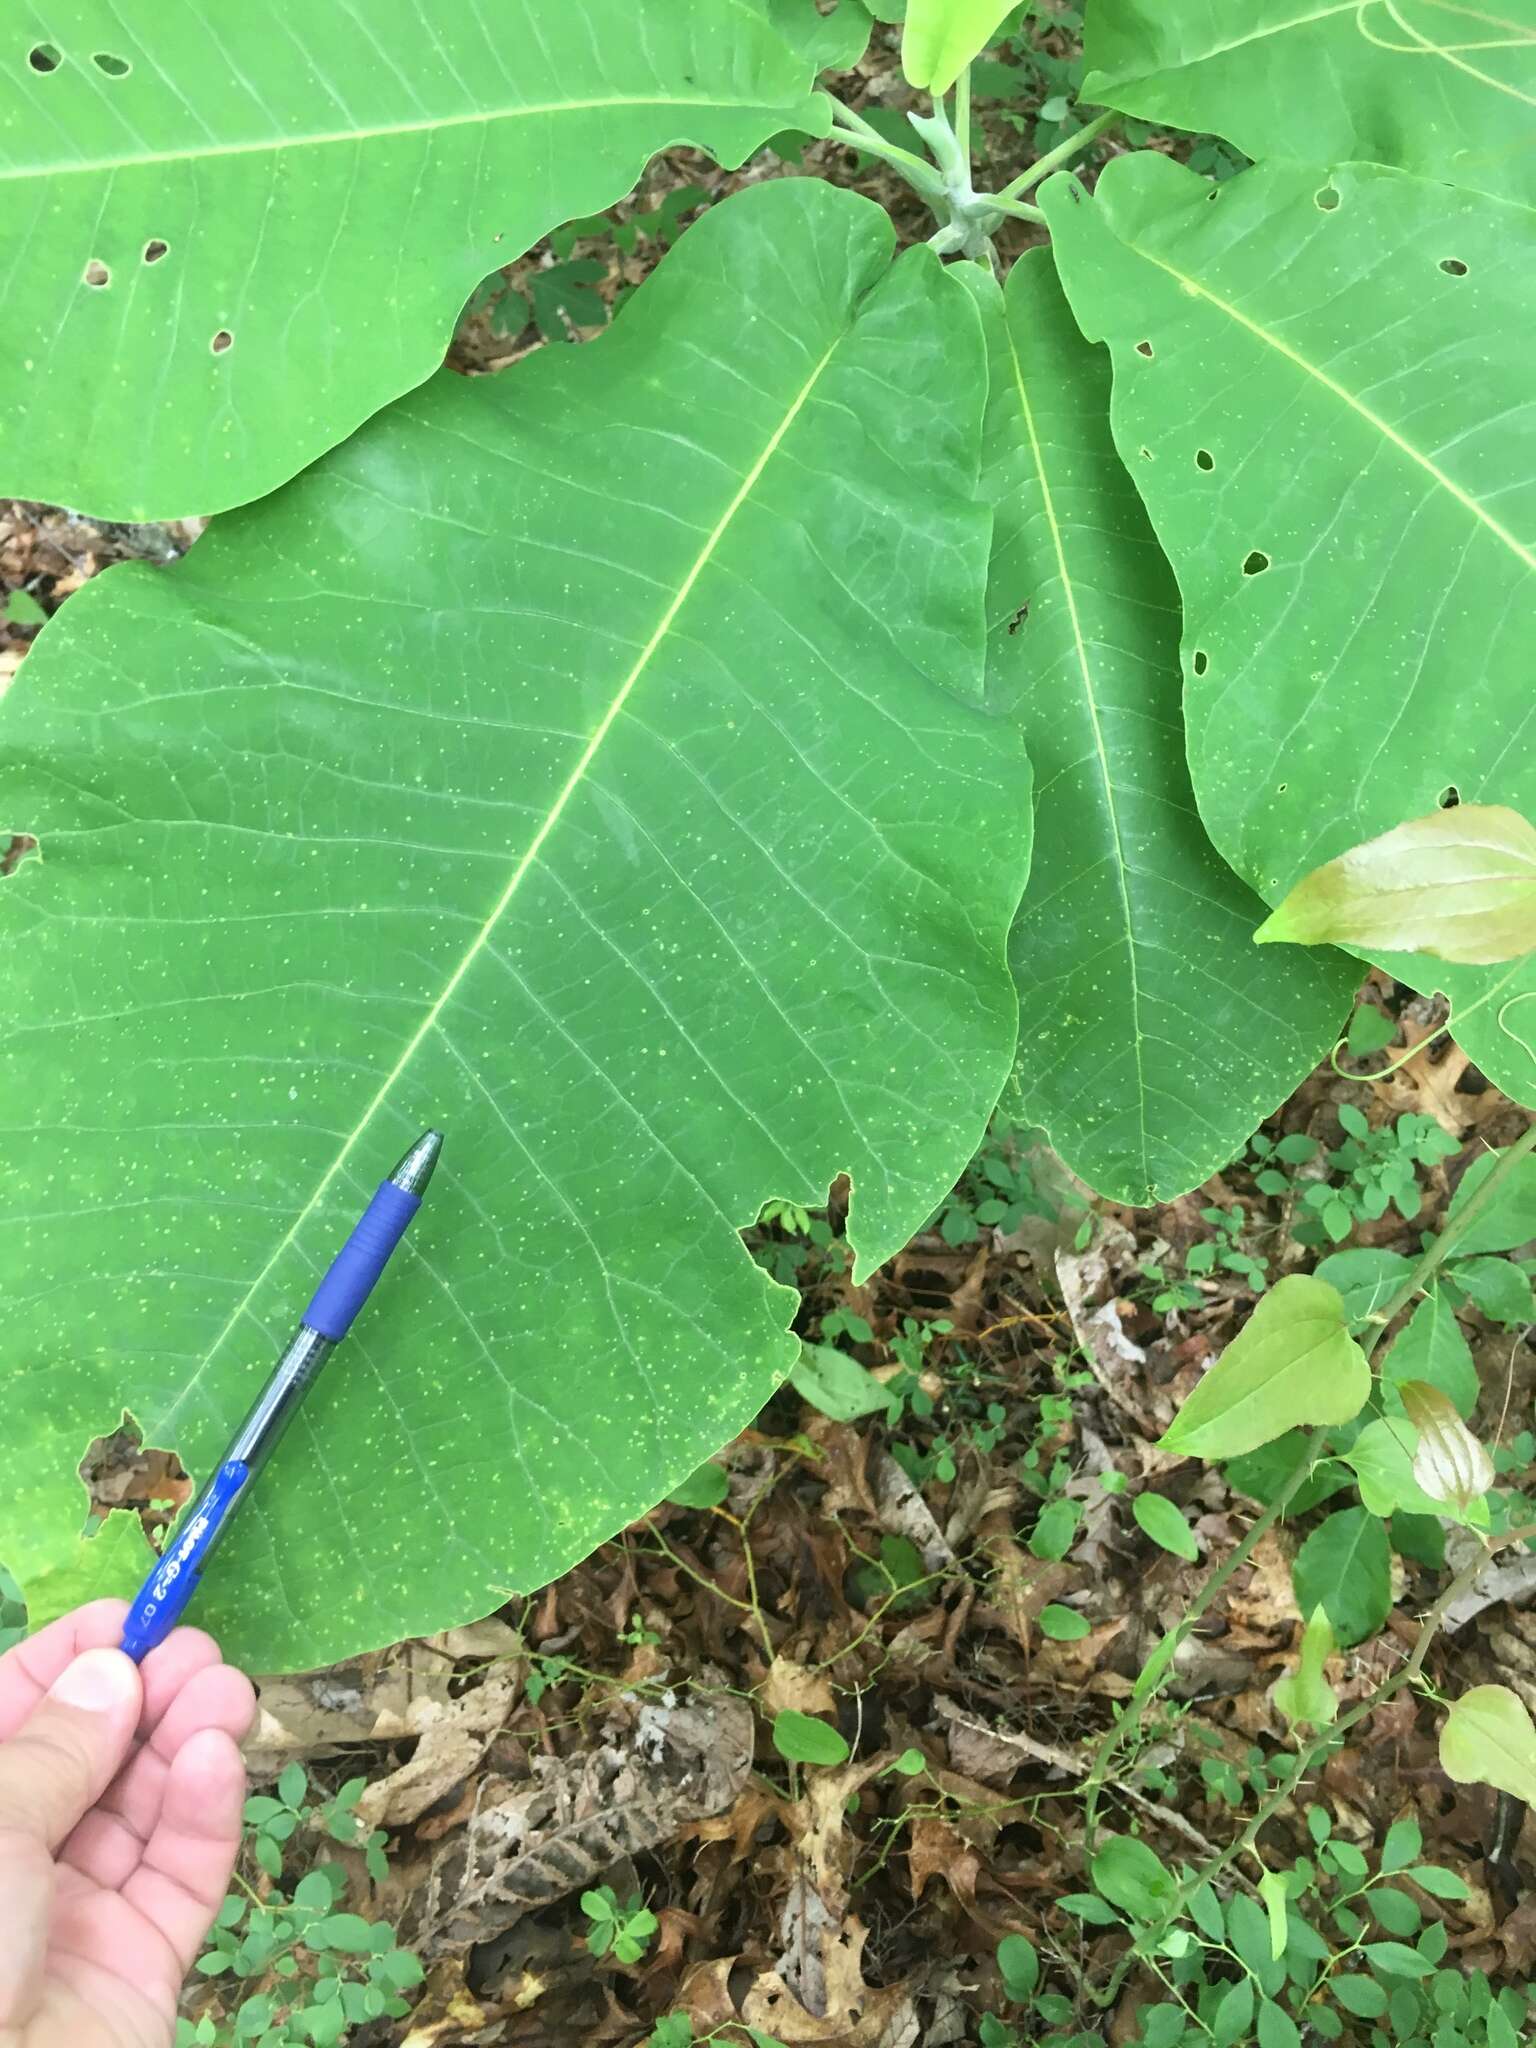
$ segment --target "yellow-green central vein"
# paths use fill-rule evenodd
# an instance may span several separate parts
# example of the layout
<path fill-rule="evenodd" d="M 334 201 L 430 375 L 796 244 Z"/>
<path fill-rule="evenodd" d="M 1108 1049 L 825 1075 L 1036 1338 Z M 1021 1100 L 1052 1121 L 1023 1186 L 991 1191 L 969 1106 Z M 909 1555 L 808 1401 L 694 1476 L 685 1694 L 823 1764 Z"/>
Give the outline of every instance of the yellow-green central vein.
<path fill-rule="evenodd" d="M 1332 394 L 1424 472 L 1452 498 L 1508 548 L 1525 567 L 1536 571 L 1536 555 L 1482 504 L 1372 408 L 1272 332 L 1176 266 L 1134 242 L 1124 245 L 1176 281 L 1190 295 L 1206 302 Z"/>
<path fill-rule="evenodd" d="M 287 1232 L 230 1315 L 168 1413 L 174 1415 L 321 1201 L 392 1089 L 438 1021 L 471 968 L 489 944 L 517 892 L 583 781 L 617 718 L 666 637 L 734 519 L 804 407 L 843 337 L 839 335 L 826 349 L 722 513 L 594 730 L 486 919 Z"/>
<path fill-rule="evenodd" d="M 1012 330 L 1004 321 L 1020 409 L 1042 495 L 1042 504 L 1050 533 L 1067 610 L 1100 769 L 1106 808 L 1115 845 L 1115 868 L 1127 940 L 1133 1044 L 1137 1084 L 1137 1116 L 1143 1176 L 1151 1189 L 1146 1113 L 1147 1091 L 1142 1053 L 1141 1004 L 1138 965 L 1123 838 L 1091 668 L 1063 538 L 1037 428 Z"/>

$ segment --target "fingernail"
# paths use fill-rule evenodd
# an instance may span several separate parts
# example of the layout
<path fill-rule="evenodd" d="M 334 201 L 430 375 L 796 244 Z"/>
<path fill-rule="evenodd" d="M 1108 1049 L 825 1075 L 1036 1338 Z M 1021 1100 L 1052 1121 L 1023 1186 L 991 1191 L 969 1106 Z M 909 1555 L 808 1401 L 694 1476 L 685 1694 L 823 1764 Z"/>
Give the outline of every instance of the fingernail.
<path fill-rule="evenodd" d="M 84 1652 L 65 1668 L 49 1689 L 48 1698 L 76 1708 L 107 1714 L 137 1699 L 138 1675 L 132 1663 L 119 1649 L 98 1648 Z"/>

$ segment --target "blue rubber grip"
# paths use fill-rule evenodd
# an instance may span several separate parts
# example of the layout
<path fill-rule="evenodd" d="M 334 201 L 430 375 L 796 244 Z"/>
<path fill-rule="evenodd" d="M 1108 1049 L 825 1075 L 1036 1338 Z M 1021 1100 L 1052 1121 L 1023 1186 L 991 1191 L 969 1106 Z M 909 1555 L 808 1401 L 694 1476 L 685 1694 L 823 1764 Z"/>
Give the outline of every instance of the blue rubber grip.
<path fill-rule="evenodd" d="M 232 1459 L 220 1467 L 185 1528 L 173 1537 L 169 1549 L 159 1558 L 131 1605 L 124 1624 L 120 1647 L 137 1663 L 174 1629 L 197 1587 L 202 1567 L 216 1544 L 250 1475 L 245 1462 Z"/>
<path fill-rule="evenodd" d="M 302 1318 L 304 1324 L 337 1343 L 344 1337 L 373 1288 L 419 1205 L 421 1197 L 385 1180 L 327 1271 Z"/>

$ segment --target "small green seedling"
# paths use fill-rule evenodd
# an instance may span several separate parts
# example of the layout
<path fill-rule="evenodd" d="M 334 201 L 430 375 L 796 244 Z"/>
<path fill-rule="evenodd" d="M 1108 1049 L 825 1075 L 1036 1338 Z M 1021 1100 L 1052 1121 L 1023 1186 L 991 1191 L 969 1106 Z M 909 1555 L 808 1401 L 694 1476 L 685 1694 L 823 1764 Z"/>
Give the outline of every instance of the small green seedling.
<path fill-rule="evenodd" d="M 585 1944 L 592 1955 L 599 1958 L 611 1954 L 620 1964 L 633 1965 L 643 1955 L 659 1926 L 656 1917 L 643 1903 L 638 1893 L 622 1904 L 613 1889 L 606 1885 L 584 1893 L 581 1898 L 581 1907 L 590 1924 Z"/>

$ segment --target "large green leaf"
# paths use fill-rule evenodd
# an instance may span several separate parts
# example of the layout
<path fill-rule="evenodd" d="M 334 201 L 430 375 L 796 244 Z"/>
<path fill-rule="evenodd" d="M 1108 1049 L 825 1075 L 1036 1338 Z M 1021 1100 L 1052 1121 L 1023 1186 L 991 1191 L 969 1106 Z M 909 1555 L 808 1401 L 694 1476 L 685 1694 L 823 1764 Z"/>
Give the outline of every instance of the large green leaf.
<path fill-rule="evenodd" d="M 1391 1610 L 1391 1552 L 1384 1523 L 1362 1506 L 1333 1512 L 1306 1538 L 1293 1563 L 1293 1588 L 1300 1612 L 1310 1615 L 1320 1606 L 1325 1611 L 1340 1648 L 1350 1648 L 1376 1633 Z"/>
<path fill-rule="evenodd" d="M 1084 98 L 1154 120 L 1228 136 L 1249 155 L 1378 161 L 1526 201 L 1536 200 L 1536 19 L 1527 0 L 1481 8 L 1455 0 L 1216 0 L 1092 0 L 1086 25 Z"/>
<path fill-rule="evenodd" d="M 447 1129 L 443 1167 L 386 1286 L 322 1382 L 211 1571 L 199 1610 L 242 1661 L 299 1665 L 466 1618 L 552 1577 L 679 1482 L 750 1417 L 796 1358 L 791 1294 L 767 1280 L 736 1236 L 769 1197 L 814 1204 L 846 1169 L 859 1272 L 890 1256 L 934 1208 L 980 1138 L 1017 1043 L 1005 941 L 1027 867 L 1029 787 L 1017 738 L 959 695 L 980 690 L 989 520 L 976 495 L 985 356 L 973 306 L 921 248 L 891 268 L 892 227 L 869 201 L 799 179 L 748 189 L 693 227 L 609 333 L 586 348 L 546 350 L 493 381 L 433 380 L 264 506 L 230 515 L 172 572 L 124 567 L 89 585 L 43 635 L 3 710 L 9 821 L 42 841 L 5 887 L 10 1224 L 0 1258 L 6 1314 L 0 1548 L 45 1612 L 87 1572 L 121 1588 L 131 1563 L 80 1543 L 79 1452 L 124 1406 L 203 1475 L 369 1188 L 424 1121 Z"/>
<path fill-rule="evenodd" d="M 1536 629 L 1536 389 L 1528 364 L 1536 311 L 1536 212 L 1388 170 L 1258 167 L 1216 187 L 1153 153 L 1113 161 L 1090 200 L 1074 179 L 1052 179 L 1043 191 L 1067 290 L 1086 333 L 1108 340 L 1115 365 L 1113 431 L 1179 579 L 1185 610 L 1186 713 L 1195 792 L 1215 845 L 1271 904 L 1309 869 L 1436 806 L 1446 792 L 1536 815 L 1536 702 L 1530 689 L 1530 648 Z M 1457 1040 L 1508 1093 L 1536 1101 L 1536 960 L 1485 969 L 1395 953 L 1372 955 L 1405 982 L 1450 993 Z"/>
<path fill-rule="evenodd" d="M 1137 1205 L 1167 1200 L 1201 1183 L 1235 1156 L 1256 1124 L 1302 1080 L 1339 1027 L 1360 969 L 1341 954 L 1318 952 L 1277 960 L 1251 943 L 1264 907 L 1213 852 L 1196 812 L 1185 756 L 1180 695 L 1178 590 L 1108 433 L 1109 359 L 1076 330 L 1047 250 L 1016 263 L 1002 296 L 975 267 L 964 273 L 983 305 L 992 367 L 985 469 L 997 520 L 989 593 L 988 695 L 1022 722 L 1036 776 L 1037 858 L 1010 949 L 1022 1009 L 1018 1079 L 1025 1117 L 1044 1126 L 1071 1168 L 1103 1194 Z"/>
<path fill-rule="evenodd" d="M 1012 8 L 1009 0 L 907 0 L 901 49 L 903 70 L 910 84 L 940 95 L 950 90 L 960 72 L 995 38 Z"/>
<path fill-rule="evenodd" d="M 565 219 L 598 211 L 626 190 L 654 150 L 686 140 L 734 166 L 778 129 L 827 126 L 809 95 L 815 57 L 775 32 L 762 0 L 509 0 L 490 12 L 417 0 L 277 0 L 254 8 L 185 0 L 124 11 L 106 0 L 25 1 L 11 16 L 0 80 L 0 166 L 8 304 L 0 344 L 0 489 L 131 520 L 210 512 L 267 492 L 437 367 L 458 311 L 473 284 Z"/>

